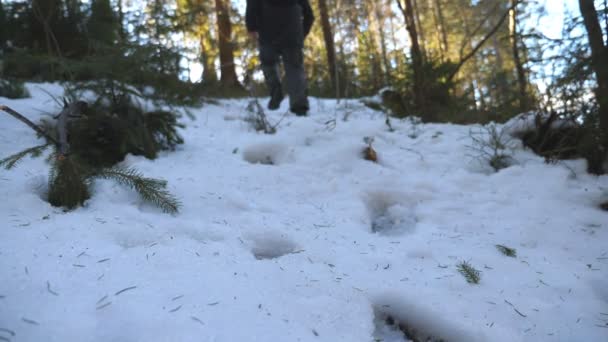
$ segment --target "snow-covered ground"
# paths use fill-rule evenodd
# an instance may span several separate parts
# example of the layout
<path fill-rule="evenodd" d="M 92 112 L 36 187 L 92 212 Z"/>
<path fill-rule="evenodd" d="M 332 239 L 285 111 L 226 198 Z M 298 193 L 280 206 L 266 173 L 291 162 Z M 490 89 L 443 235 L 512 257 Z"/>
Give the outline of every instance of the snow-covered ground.
<path fill-rule="evenodd" d="M 12 171 L 0 170 L 0 341 L 389 341 L 403 341 L 402 334 L 383 323 L 387 314 L 403 321 L 413 329 L 452 341 L 608 341 L 608 214 L 598 209 L 599 202 L 608 199 L 608 177 L 587 176 L 582 160 L 553 165 L 520 148 L 515 151 L 516 165 L 494 174 L 471 157 L 469 126 L 445 125 L 413 125 L 407 121 L 393 121 L 396 132 L 389 132 L 381 114 L 352 101 L 348 103 L 313 99 L 310 117 L 285 116 L 274 136 L 255 133 L 245 121 L 247 100 L 227 100 L 195 110 L 196 121 L 185 120 L 185 145 L 153 161 L 131 156 L 124 162 L 150 176 L 169 180 L 169 189 L 184 203 L 180 213 L 172 216 L 141 202 L 135 193 L 111 181 L 98 181 L 86 207 L 66 213 L 42 200 L 48 169 L 43 158 L 25 160 Z M 0 113 L 0 158 L 39 143 L 28 126 Z M 0 97 L 0 101 L 33 119 L 58 109 L 45 91 L 61 96 L 59 85 L 29 85 L 33 99 L 9 100 Z M 464 260 L 482 272 L 479 285 L 468 284 L 456 268 Z M 361 159 L 365 136 L 374 137 L 379 163 Z M 507 257 L 496 250 L 497 243 L 517 249 L 517 258 Z M 270 121 L 277 122 L 287 110 L 285 102 L 281 110 L 271 114 Z"/>

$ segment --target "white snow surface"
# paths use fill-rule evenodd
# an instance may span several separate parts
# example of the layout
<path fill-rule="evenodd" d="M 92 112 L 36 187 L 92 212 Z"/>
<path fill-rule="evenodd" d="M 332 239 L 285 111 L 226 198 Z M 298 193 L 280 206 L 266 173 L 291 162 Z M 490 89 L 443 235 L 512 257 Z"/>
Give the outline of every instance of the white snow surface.
<path fill-rule="evenodd" d="M 96 181 L 92 197 L 84 207 L 67 213 L 44 202 L 44 189 L 49 170 L 44 158 L 26 159 L 13 170 L 0 170 L 0 341 L 349 341 L 405 341 L 401 334 L 386 327 L 377 328 L 376 313 L 390 315 L 427 334 L 453 341 L 608 341 L 608 214 L 597 207 L 608 198 L 608 178 L 587 175 L 583 160 L 547 166 L 542 159 L 520 148 L 515 153 L 516 165 L 492 174 L 470 154 L 469 126 L 438 124 L 420 125 L 417 139 L 408 137 L 413 125 L 408 121 L 393 120 L 394 132 L 388 132 L 383 115 L 361 105 L 358 101 L 312 100 L 310 117 L 284 116 L 274 136 L 255 132 L 245 123 L 247 100 L 225 100 L 193 110 L 196 120 L 185 119 L 185 144 L 153 161 L 131 155 L 123 162 L 150 177 L 167 179 L 170 191 L 184 203 L 179 214 L 171 216 L 141 201 L 136 193 L 111 181 Z M 62 88 L 53 84 L 28 84 L 32 99 L 0 101 L 34 120 L 59 109 L 48 93 L 62 96 Z M 29 127 L 1 113 L 0 158 L 40 143 Z M 468 284 L 456 268 L 462 260 L 482 271 L 479 285 Z M 365 136 L 374 137 L 379 163 L 372 163 L 361 158 Z M 517 258 L 506 257 L 495 248 L 496 243 L 517 249 Z M 269 113 L 270 122 L 278 122 L 287 111 L 287 100 L 279 111 Z M 326 122 L 336 119 L 335 128 Z"/>

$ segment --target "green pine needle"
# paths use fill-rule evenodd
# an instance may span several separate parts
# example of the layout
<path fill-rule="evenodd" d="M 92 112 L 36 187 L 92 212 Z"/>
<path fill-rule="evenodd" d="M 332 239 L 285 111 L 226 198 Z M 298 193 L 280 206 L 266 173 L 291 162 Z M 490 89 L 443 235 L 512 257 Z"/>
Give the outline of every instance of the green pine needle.
<path fill-rule="evenodd" d="M 144 200 L 153 204 L 162 209 L 164 212 L 173 214 L 178 212 L 181 204 L 175 197 L 166 190 L 167 181 L 144 177 L 141 173 L 131 168 L 115 167 L 103 169 L 93 176 L 104 179 L 111 179 L 116 181 L 135 190 Z"/>
<path fill-rule="evenodd" d="M 468 283 L 473 284 L 479 284 L 480 280 L 480 276 L 481 272 L 465 261 L 462 262 L 461 262 L 457 265 L 457 269 L 465 278 Z"/>
<path fill-rule="evenodd" d="M 496 245 L 496 247 L 500 252 L 506 256 L 515 258 L 516 256 L 517 258 L 516 250 L 512 248 L 502 245 L 498 244 L 500 245 Z"/>
<path fill-rule="evenodd" d="M 16 166 L 22 159 L 29 155 L 33 158 L 39 157 L 44 151 L 44 150 L 50 146 L 50 144 L 46 144 L 32 147 L 10 156 L 4 159 L 0 160 L 0 167 L 4 167 L 7 170 L 9 170 Z"/>

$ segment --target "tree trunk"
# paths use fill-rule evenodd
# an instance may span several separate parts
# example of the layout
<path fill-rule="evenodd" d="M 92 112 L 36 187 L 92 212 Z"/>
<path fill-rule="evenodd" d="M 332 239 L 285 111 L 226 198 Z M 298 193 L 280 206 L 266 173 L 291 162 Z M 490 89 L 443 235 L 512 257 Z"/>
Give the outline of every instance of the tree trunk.
<path fill-rule="evenodd" d="M 3 6 L 2 2 L 0 0 L 0 27 L 6 27 L 7 23 L 6 22 L 6 15 Z M 4 48 L 6 41 L 8 34 L 7 36 L 6 30 L 0 30 L 0 51 Z M 0 75 L 2 75 L 1 64 L 3 63 L 0 63 Z"/>
<path fill-rule="evenodd" d="M 384 27 L 385 27 L 382 14 L 384 9 L 385 2 L 377 3 L 379 2 L 374 2 L 375 6 L 375 14 L 379 29 L 380 43 L 381 51 L 384 67 L 384 74 L 385 78 L 384 81 L 385 85 L 390 84 L 392 78 L 391 75 L 391 66 L 389 62 L 388 55 L 386 32 L 385 33 Z"/>
<path fill-rule="evenodd" d="M 207 85 L 215 83 L 218 81 L 217 74 L 215 70 L 214 61 L 207 46 L 207 38 L 205 34 L 202 34 L 199 40 L 200 50 L 200 54 L 201 63 L 203 67 L 202 76 L 201 80 L 203 84 Z"/>
<path fill-rule="evenodd" d="M 608 137 L 608 47 L 604 44 L 601 26 L 600 26 L 597 12 L 593 0 L 579 0 L 579 5 L 581 13 L 584 19 L 584 22 L 587 32 L 592 54 L 592 66 L 595 73 L 598 85 L 595 91 L 597 100 L 599 104 L 600 116 L 600 126 L 604 134 Z"/>
<path fill-rule="evenodd" d="M 219 43 L 220 65 L 221 78 L 220 79 L 222 86 L 231 87 L 241 87 L 237 77 L 235 69 L 233 45 L 232 44 L 232 26 L 230 21 L 229 4 L 226 0 L 215 0 L 217 17 L 218 33 Z"/>
<path fill-rule="evenodd" d="M 522 60 L 520 55 L 518 29 L 518 13 L 517 8 L 518 0 L 510 0 L 511 6 L 509 17 L 509 25 L 510 39 L 513 57 L 516 69 L 519 94 L 519 111 L 523 113 L 531 108 L 529 103 L 527 88 L 528 88 L 526 75 Z"/>
<path fill-rule="evenodd" d="M 374 90 L 380 89 L 385 84 L 386 77 L 385 70 L 383 70 L 382 55 L 382 41 L 381 34 L 383 29 L 377 19 L 376 3 L 375 1 L 363 6 L 364 9 L 363 18 L 367 18 L 369 39 L 369 44 L 368 46 L 371 57 L 370 61 L 371 63 L 371 75 L 372 85 Z"/>
<path fill-rule="evenodd" d="M 427 43 L 424 30 L 422 26 L 422 21 L 420 15 L 421 11 L 417 0 L 413 0 L 413 4 L 415 9 L 416 7 L 415 15 L 418 33 L 419 33 L 420 40 L 421 50 L 424 56 L 428 56 L 426 54 L 426 43 Z"/>
<path fill-rule="evenodd" d="M 120 30 L 119 34 L 122 42 L 126 42 L 127 38 L 127 33 L 124 25 L 125 23 L 125 18 L 123 4 L 123 0 L 118 0 L 118 10 L 119 30 Z"/>
<path fill-rule="evenodd" d="M 430 121 L 430 113 L 426 113 L 426 98 L 424 92 L 424 77 L 423 79 L 424 67 L 423 56 L 420 47 L 415 22 L 414 9 L 412 5 L 412 0 L 405 0 L 403 5 L 400 0 L 396 0 L 403 14 L 407 30 L 410 38 L 413 75 L 413 89 L 414 101 L 416 108 L 422 116 L 425 121 Z"/>
<path fill-rule="evenodd" d="M 579 7 L 584 20 L 584 24 L 586 29 L 591 50 L 592 67 L 596 76 L 598 86 L 595 90 L 596 99 L 599 105 L 599 120 L 600 134 L 599 138 L 601 142 L 598 151 L 599 156 L 589 159 L 588 171 L 599 174 L 608 171 L 606 164 L 608 160 L 608 46 L 604 44 L 602 29 L 599 22 L 599 18 L 593 0 L 579 0 Z"/>
<path fill-rule="evenodd" d="M 319 9 L 323 34 L 326 50 L 326 54 L 329 70 L 332 87 L 335 93 L 338 98 L 340 97 L 337 81 L 336 56 L 334 41 L 334 37 L 330 23 L 329 18 L 326 0 L 318 0 Z"/>
<path fill-rule="evenodd" d="M 442 7 L 440 0 L 435 0 L 435 6 L 437 11 L 437 15 L 439 23 L 439 27 L 441 35 L 441 41 L 445 55 L 448 55 L 449 51 L 448 39 L 447 38 L 446 25 Z"/>
<path fill-rule="evenodd" d="M 605 26 L 606 44 L 608 47 L 608 0 L 604 0 L 604 16 Z"/>

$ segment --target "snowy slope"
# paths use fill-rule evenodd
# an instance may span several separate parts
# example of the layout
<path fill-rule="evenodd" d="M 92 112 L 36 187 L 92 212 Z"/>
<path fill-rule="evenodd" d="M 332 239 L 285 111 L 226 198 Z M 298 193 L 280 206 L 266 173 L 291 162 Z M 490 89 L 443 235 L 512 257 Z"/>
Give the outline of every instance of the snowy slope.
<path fill-rule="evenodd" d="M 275 136 L 254 133 L 243 120 L 247 101 L 228 100 L 193 111 L 197 118 L 183 131 L 186 145 L 153 161 L 131 156 L 124 162 L 149 176 L 168 179 L 170 190 L 184 202 L 180 214 L 172 216 L 141 202 L 135 193 L 110 181 L 97 181 L 92 198 L 85 207 L 67 214 L 41 200 L 48 171 L 43 158 L 26 160 L 12 171 L 0 170 L 0 340 L 19 341 L 400 341 L 401 335 L 385 326 L 376 327 L 384 313 L 400 318 L 418 329 L 452 341 L 608 341 L 608 214 L 597 209 L 599 202 L 608 199 L 608 177 L 586 176 L 581 160 L 553 166 L 523 149 L 516 151 L 517 165 L 493 174 L 470 157 L 469 127 L 453 125 L 420 125 L 418 138 L 412 139 L 413 126 L 407 121 L 393 121 L 396 132 L 387 131 L 382 115 L 358 104 L 314 99 L 310 118 L 284 117 Z M 30 129 L 5 115 L 0 122 L 0 158 L 37 143 Z M 43 90 L 61 96 L 61 88 L 55 85 L 29 85 L 34 99 L 0 101 L 33 118 L 56 110 L 56 105 Z M 466 260 L 482 272 L 479 285 L 468 284 L 455 266 Z M 374 136 L 379 164 L 361 159 L 364 136 Z M 494 247 L 497 243 L 517 249 L 517 259 L 504 256 Z M 276 123 L 286 110 L 285 106 L 270 117 Z M 372 226 L 381 227 L 392 224 L 386 231 L 372 232 Z M 334 129 L 325 122 L 337 118 Z M 250 162 L 272 160 L 273 165 Z"/>

